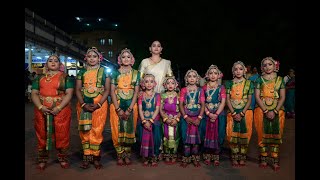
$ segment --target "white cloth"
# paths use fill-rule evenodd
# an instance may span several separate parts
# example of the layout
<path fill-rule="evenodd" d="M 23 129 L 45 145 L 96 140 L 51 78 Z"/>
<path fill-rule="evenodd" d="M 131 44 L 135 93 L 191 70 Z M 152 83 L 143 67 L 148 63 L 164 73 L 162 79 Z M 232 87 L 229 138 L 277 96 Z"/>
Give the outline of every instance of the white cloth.
<path fill-rule="evenodd" d="M 152 74 L 155 76 L 155 80 L 157 84 L 155 88 L 154 89 L 155 92 L 160 93 L 164 91 L 163 82 L 166 75 L 171 76 L 173 75 L 171 66 L 171 62 L 170 60 L 162 59 L 157 63 L 153 63 L 151 59 L 149 58 L 147 58 L 142 60 L 139 67 L 139 71 L 141 72 L 141 76 L 144 74 Z"/>

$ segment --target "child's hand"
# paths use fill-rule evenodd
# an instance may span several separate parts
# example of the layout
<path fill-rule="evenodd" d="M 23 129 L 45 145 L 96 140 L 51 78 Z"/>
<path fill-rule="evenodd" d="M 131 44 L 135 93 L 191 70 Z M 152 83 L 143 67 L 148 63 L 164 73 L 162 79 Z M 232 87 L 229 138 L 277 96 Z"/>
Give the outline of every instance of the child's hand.
<path fill-rule="evenodd" d="M 170 125 L 172 126 L 176 126 L 177 125 L 177 121 L 174 119 L 173 119 Z"/>

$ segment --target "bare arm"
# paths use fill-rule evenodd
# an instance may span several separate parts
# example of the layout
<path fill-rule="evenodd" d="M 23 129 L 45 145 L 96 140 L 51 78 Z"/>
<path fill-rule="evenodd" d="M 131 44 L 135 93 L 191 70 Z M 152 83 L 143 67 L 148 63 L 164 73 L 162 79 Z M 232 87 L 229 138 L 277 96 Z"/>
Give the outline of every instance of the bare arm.
<path fill-rule="evenodd" d="M 80 104 L 80 105 L 84 103 L 84 102 L 81 91 L 82 89 L 82 80 L 77 79 L 76 82 L 76 89 L 75 87 L 76 96 L 78 100 L 78 101 Z"/>
<path fill-rule="evenodd" d="M 256 102 L 258 105 L 262 110 L 263 111 L 267 110 L 266 109 L 266 108 L 260 97 L 260 89 L 255 89 L 255 94 Z"/>
<path fill-rule="evenodd" d="M 116 86 L 113 84 L 111 84 L 111 88 L 110 93 L 113 105 L 114 105 L 115 109 L 118 109 L 119 107 L 118 101 L 117 98 L 115 90 L 116 92 Z"/>
<path fill-rule="evenodd" d="M 137 85 L 136 87 L 135 85 L 134 92 L 134 93 L 132 101 L 129 107 L 131 109 L 133 109 L 134 104 L 137 102 L 137 99 L 139 91 L 139 85 Z"/>
<path fill-rule="evenodd" d="M 232 106 L 231 102 L 230 98 L 231 100 L 230 94 L 227 94 L 227 98 L 226 102 L 229 109 L 232 114 L 234 111 L 233 107 Z"/>
<path fill-rule="evenodd" d="M 220 114 L 222 112 L 224 108 L 226 103 L 226 99 L 224 98 L 222 98 L 221 102 L 216 112 L 218 114 Z"/>
<path fill-rule="evenodd" d="M 242 111 L 244 114 L 250 106 L 251 105 L 252 95 L 248 95 L 248 100 L 243 110 Z"/>

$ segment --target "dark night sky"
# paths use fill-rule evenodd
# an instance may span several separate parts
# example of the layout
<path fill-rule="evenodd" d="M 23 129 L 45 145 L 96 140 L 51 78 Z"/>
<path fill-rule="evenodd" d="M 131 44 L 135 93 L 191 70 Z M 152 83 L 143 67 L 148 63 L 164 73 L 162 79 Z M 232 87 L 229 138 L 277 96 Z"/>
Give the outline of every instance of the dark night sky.
<path fill-rule="evenodd" d="M 196 69 L 202 76 L 211 64 L 216 64 L 223 72 L 227 79 L 231 78 L 231 69 L 232 65 L 235 61 L 240 60 L 247 64 L 251 64 L 258 67 L 263 57 L 271 56 L 280 60 L 280 73 L 285 74 L 289 67 L 295 67 L 296 33 L 295 14 L 296 8 L 294 2 L 280 4 L 280 2 L 274 3 L 270 3 L 270 1 L 248 2 L 240 1 L 232 2 L 228 1 L 205 3 L 199 3 L 201 0 L 187 2 L 179 0 L 168 3 L 163 3 L 163 1 L 143 1 L 139 3 L 136 1 L 109 1 L 102 3 L 92 3 L 93 1 L 87 4 L 73 8 L 61 6 L 58 11 L 50 11 L 46 8 L 28 8 L 44 18 L 50 21 L 68 33 L 72 33 L 79 29 L 75 24 L 74 16 L 98 17 L 102 17 L 111 23 L 120 23 L 119 30 L 124 34 L 130 48 L 138 61 L 149 56 L 148 48 L 153 40 L 159 39 L 164 48 L 162 57 L 172 60 L 172 65 L 174 70 L 179 66 L 183 75 L 184 71 L 191 68 Z"/>

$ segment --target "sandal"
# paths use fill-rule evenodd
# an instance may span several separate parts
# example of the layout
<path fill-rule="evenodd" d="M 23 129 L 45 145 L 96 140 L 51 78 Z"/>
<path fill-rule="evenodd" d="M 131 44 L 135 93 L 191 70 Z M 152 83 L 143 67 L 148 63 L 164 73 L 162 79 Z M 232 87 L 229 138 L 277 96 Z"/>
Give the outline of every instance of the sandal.
<path fill-rule="evenodd" d="M 97 169 L 101 169 L 102 168 L 102 164 L 100 162 L 101 156 L 93 156 L 93 163 L 95 168 Z"/>
<path fill-rule="evenodd" d="M 274 171 L 276 171 L 280 170 L 280 165 L 278 163 L 274 163 L 273 166 L 272 166 Z"/>
<path fill-rule="evenodd" d="M 143 163 L 143 166 L 146 167 L 149 165 L 148 159 L 147 161 L 146 159 Z"/>

